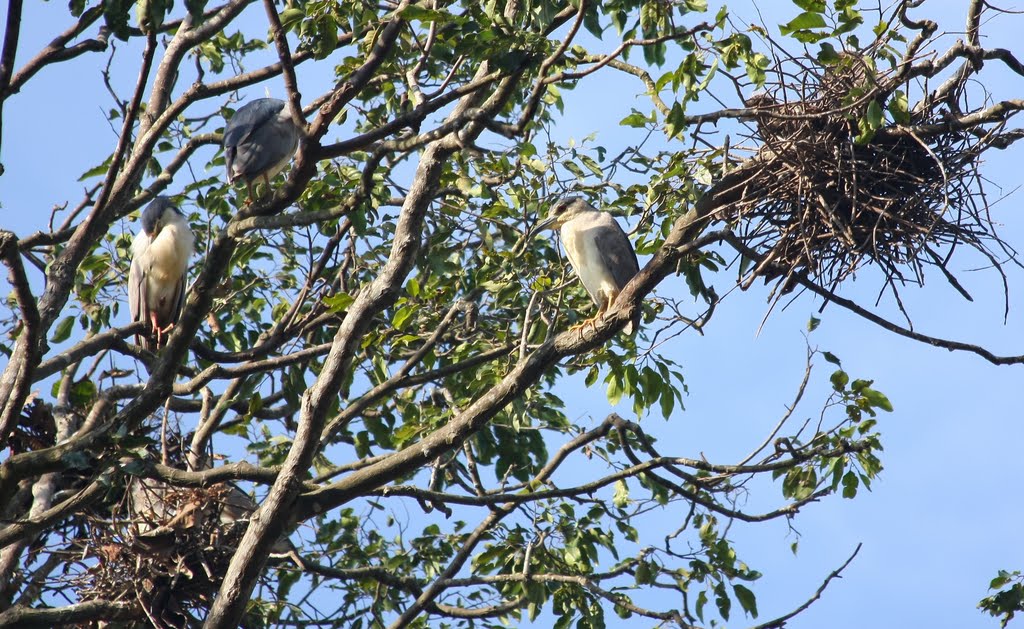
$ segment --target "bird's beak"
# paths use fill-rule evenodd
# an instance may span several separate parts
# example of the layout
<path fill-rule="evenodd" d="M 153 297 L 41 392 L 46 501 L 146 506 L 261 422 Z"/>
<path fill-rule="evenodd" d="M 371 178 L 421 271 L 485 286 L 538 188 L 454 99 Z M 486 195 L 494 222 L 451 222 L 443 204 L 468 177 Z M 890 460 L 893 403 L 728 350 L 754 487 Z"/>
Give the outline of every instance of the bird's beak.
<path fill-rule="evenodd" d="M 558 217 L 548 217 L 536 225 L 535 225 L 533 229 L 534 233 L 541 231 L 550 227 L 556 222 Z"/>

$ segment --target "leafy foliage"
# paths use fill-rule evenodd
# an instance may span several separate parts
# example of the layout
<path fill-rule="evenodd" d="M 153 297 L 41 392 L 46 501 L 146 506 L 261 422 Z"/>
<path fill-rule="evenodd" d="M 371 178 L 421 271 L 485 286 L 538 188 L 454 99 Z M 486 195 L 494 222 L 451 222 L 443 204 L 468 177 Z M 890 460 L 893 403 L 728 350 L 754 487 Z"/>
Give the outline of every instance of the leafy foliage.
<path fill-rule="evenodd" d="M 1000 570 L 988 587 L 992 590 L 1000 590 L 994 594 L 983 599 L 978 606 L 983 610 L 996 617 L 1000 617 L 1000 623 L 1003 628 L 1012 620 L 1017 612 L 1024 611 L 1024 575 L 1019 571 L 1011 571 Z"/>

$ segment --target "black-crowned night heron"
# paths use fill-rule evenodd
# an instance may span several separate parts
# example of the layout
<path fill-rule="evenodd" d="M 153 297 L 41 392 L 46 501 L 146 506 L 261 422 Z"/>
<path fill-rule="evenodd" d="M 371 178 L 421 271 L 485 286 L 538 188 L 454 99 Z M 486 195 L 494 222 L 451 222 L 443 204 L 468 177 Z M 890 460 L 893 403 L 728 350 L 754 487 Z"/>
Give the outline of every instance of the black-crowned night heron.
<path fill-rule="evenodd" d="M 561 238 L 568 258 L 588 293 L 598 307 L 598 312 L 589 322 L 595 321 L 605 313 L 625 286 L 639 271 L 638 259 L 628 238 L 617 222 L 610 214 L 600 211 L 578 196 L 558 200 L 551 208 L 548 217 L 538 225 L 537 229 L 560 228 Z M 632 334 L 639 324 L 639 314 L 622 329 L 627 334 Z"/>
<path fill-rule="evenodd" d="M 157 197 L 144 211 L 141 217 L 142 230 L 135 238 L 132 245 L 133 256 L 129 274 L 129 304 L 132 321 L 145 321 L 148 325 L 147 331 L 136 336 L 137 342 L 149 351 L 155 351 L 166 343 L 165 335 L 177 321 L 183 305 L 187 272 L 194 245 L 194 237 L 183 214 L 165 197 Z"/>
<path fill-rule="evenodd" d="M 175 532 L 193 530 L 197 525 L 202 526 L 204 517 L 214 514 L 225 533 L 236 526 L 246 527 L 258 506 L 254 499 L 232 483 L 221 483 L 202 490 L 205 495 L 206 501 L 175 501 L 179 506 L 172 505 L 167 499 L 175 490 L 162 480 L 139 477 L 132 477 L 128 487 L 129 505 L 141 540 L 157 544 L 161 542 L 173 544 L 177 541 Z M 300 569 L 306 567 L 296 548 L 286 536 L 281 536 L 269 549 L 272 556 L 288 556 Z"/>
<path fill-rule="evenodd" d="M 237 179 L 247 183 L 250 201 L 253 197 L 253 183 L 261 177 L 269 189 L 269 181 L 284 168 L 292 158 L 298 145 L 299 130 L 293 121 L 290 108 L 284 101 L 270 98 L 261 98 L 252 101 L 239 108 L 225 126 L 223 141 L 228 183 L 233 184 Z"/>

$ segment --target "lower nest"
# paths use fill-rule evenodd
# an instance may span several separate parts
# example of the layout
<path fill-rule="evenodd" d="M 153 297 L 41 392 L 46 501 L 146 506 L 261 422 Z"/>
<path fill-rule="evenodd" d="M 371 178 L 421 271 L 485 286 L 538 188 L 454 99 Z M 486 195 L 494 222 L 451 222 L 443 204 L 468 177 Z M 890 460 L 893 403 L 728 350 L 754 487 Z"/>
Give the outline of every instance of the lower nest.
<path fill-rule="evenodd" d="M 124 601 L 138 604 L 153 625 L 159 627 L 184 627 L 196 621 L 190 610 L 207 608 L 219 586 L 243 531 L 241 527 L 225 525 L 217 513 L 227 489 L 224 485 L 192 489 L 175 489 L 162 485 L 152 485 L 139 490 L 135 488 L 131 508 L 126 504 L 112 519 L 94 524 L 91 548 L 98 561 L 89 571 L 89 578 L 84 581 L 78 591 L 81 600 L 101 600 Z M 140 494 L 145 496 L 144 508 L 140 507 Z"/>

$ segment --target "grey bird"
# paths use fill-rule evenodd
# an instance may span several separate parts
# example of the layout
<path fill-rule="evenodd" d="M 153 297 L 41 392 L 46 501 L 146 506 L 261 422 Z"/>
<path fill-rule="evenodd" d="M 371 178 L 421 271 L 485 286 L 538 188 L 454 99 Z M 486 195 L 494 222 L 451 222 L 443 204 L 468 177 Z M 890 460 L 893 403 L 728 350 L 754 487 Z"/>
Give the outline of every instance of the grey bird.
<path fill-rule="evenodd" d="M 228 183 L 232 184 L 238 180 L 244 181 L 248 187 L 249 201 L 253 199 L 253 184 L 260 177 L 268 187 L 271 179 L 289 163 L 297 149 L 300 133 L 291 116 L 291 109 L 284 101 L 270 98 L 261 98 L 252 101 L 239 108 L 225 126 L 223 141 Z"/>
<path fill-rule="evenodd" d="M 189 260 L 194 250 L 194 236 L 184 215 L 165 197 L 157 197 L 144 211 L 141 217 L 142 231 L 137 234 L 132 244 L 133 255 L 128 280 L 129 307 L 132 321 L 143 321 L 149 324 L 145 332 L 137 334 L 136 341 L 148 351 L 155 351 L 166 345 L 166 333 L 177 323 L 184 301 L 185 287 Z"/>
<path fill-rule="evenodd" d="M 568 197 L 558 201 L 551 207 L 547 218 L 538 225 L 536 229 L 559 228 L 566 255 L 587 291 L 599 309 L 596 315 L 579 326 L 591 324 L 602 316 L 614 302 L 619 293 L 639 271 L 639 264 L 634 250 L 627 236 L 614 218 L 608 213 L 600 211 L 580 197 Z M 639 324 L 639 313 L 622 330 L 627 334 L 632 334 Z"/>

